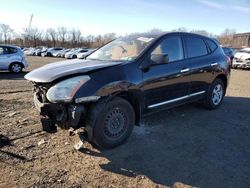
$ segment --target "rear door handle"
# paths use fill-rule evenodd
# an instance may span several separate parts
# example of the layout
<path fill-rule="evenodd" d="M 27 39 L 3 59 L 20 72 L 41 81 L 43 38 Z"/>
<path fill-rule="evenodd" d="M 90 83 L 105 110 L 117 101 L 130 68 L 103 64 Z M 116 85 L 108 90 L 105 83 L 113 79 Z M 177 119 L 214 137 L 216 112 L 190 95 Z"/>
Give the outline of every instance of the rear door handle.
<path fill-rule="evenodd" d="M 212 63 L 211 66 L 217 66 L 219 64 L 217 63 Z"/>
<path fill-rule="evenodd" d="M 184 68 L 186 69 L 183 69 L 179 72 L 184 73 L 189 72 L 189 68 Z"/>

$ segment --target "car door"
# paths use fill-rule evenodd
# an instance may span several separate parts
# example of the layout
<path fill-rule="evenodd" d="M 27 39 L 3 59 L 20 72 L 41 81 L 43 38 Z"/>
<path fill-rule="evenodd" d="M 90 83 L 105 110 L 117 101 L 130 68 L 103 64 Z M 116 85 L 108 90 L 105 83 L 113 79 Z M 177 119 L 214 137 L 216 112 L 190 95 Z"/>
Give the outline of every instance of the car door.
<path fill-rule="evenodd" d="M 143 71 L 143 88 L 145 99 L 146 104 L 149 109 L 162 106 L 166 104 L 170 104 L 181 101 L 183 99 L 188 95 L 190 75 L 188 69 L 188 62 L 184 58 L 184 54 L 182 38 L 181 36 L 176 34 L 167 36 L 160 41 L 150 53 L 148 58 L 144 61 L 150 61 L 151 65 L 148 69 Z M 168 56 L 168 63 L 160 62 L 152 62 L 151 57 L 158 54 L 162 54 Z"/>
<path fill-rule="evenodd" d="M 10 58 L 8 53 L 7 52 L 7 48 L 2 46 L 0 46 L 0 69 L 4 70 L 8 69 L 9 63 L 9 58 Z"/>
<path fill-rule="evenodd" d="M 212 73 L 213 72 L 216 65 L 216 63 L 213 59 L 209 54 L 209 49 L 206 43 L 204 38 L 202 37 L 191 35 L 185 35 L 184 38 L 188 61 L 189 65 L 187 66 L 189 67 L 191 76 L 190 77 L 190 94 L 192 95 L 196 95 L 203 94 L 207 90 L 209 82 L 211 81 Z"/>

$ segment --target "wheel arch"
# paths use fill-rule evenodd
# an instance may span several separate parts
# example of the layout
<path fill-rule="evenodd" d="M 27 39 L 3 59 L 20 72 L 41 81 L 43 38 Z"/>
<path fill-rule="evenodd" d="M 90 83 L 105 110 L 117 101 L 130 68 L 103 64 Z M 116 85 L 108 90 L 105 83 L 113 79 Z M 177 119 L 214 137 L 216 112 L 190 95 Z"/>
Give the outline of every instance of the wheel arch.
<path fill-rule="evenodd" d="M 135 113 L 135 125 L 139 126 L 140 124 L 141 119 L 142 115 L 142 112 L 144 104 L 142 98 L 143 100 L 143 97 L 140 91 L 133 91 L 127 90 L 129 91 L 123 91 L 119 92 L 112 96 L 116 97 L 120 97 L 126 100 L 131 104 L 134 109 Z"/>
<path fill-rule="evenodd" d="M 119 81 L 117 82 L 113 82 L 108 84 L 101 88 L 96 92 L 97 96 L 101 96 L 102 98 L 106 98 L 110 100 L 115 97 L 119 97 L 123 98 L 129 102 L 131 104 L 135 111 L 136 120 L 134 124 L 139 125 L 144 107 L 144 101 L 143 92 L 134 84 L 130 82 L 126 81 Z"/>
<path fill-rule="evenodd" d="M 222 74 L 218 75 L 215 79 L 219 79 L 222 80 L 222 81 L 224 84 L 226 90 L 228 83 L 228 79 L 226 75 Z"/>

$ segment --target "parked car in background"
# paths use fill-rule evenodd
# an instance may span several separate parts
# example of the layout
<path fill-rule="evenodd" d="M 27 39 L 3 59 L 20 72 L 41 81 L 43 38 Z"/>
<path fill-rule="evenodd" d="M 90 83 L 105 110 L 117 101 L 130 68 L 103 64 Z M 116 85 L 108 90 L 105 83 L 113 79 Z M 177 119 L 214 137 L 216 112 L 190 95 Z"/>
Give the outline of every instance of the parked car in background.
<path fill-rule="evenodd" d="M 56 47 L 54 48 L 50 48 L 45 52 L 41 54 L 41 56 L 46 57 L 46 56 L 51 57 L 54 55 L 52 54 L 58 51 L 62 50 L 64 49 L 60 47 Z"/>
<path fill-rule="evenodd" d="M 30 48 L 26 50 L 25 49 L 24 54 L 28 56 L 32 56 L 35 55 L 36 48 Z"/>
<path fill-rule="evenodd" d="M 66 53 L 72 50 L 70 49 L 66 49 L 59 51 L 56 56 L 57 57 L 59 57 L 64 58 Z"/>
<path fill-rule="evenodd" d="M 209 109 L 217 109 L 223 101 L 229 81 L 230 71 L 230 64 L 229 59 L 224 53 L 219 44 L 214 40 L 210 38 L 195 34 L 187 33 L 147 33 L 145 34 L 137 34 L 119 38 L 109 43 L 91 54 L 84 60 L 72 60 L 46 65 L 27 74 L 25 78 L 33 82 L 34 88 L 34 102 L 36 107 L 40 113 L 43 129 L 50 132 L 56 131 L 56 124 L 64 128 L 72 127 L 75 129 L 84 126 L 87 133 L 87 139 L 104 148 L 111 148 L 123 143 L 129 137 L 132 132 L 134 125 L 138 125 L 143 115 L 148 114 L 194 101 L 200 101 Z"/>
<path fill-rule="evenodd" d="M 88 49 L 77 49 L 66 53 L 65 56 L 65 58 L 70 59 L 74 59 L 78 57 L 76 56 L 80 53 L 84 53 L 88 52 Z"/>
<path fill-rule="evenodd" d="M 52 56 L 54 57 L 58 57 L 58 55 L 59 53 L 64 51 L 64 48 L 60 50 L 56 50 L 52 52 Z"/>
<path fill-rule="evenodd" d="M 87 51 L 86 52 L 78 53 L 77 56 L 78 59 L 84 59 L 85 58 L 96 50 L 97 49 L 86 49 Z"/>
<path fill-rule="evenodd" d="M 28 67 L 28 65 L 25 59 L 23 52 L 19 47 L 8 45 L 0 45 L 0 70 L 8 70 L 15 73 L 19 73 L 22 72 L 23 69 Z"/>
<path fill-rule="evenodd" d="M 232 68 L 250 68 L 250 48 L 245 48 L 239 51 L 235 54 L 232 66 Z"/>
<path fill-rule="evenodd" d="M 40 47 L 40 48 L 36 50 L 35 55 L 37 56 L 41 56 L 41 54 L 46 52 L 48 48 L 46 47 Z"/>

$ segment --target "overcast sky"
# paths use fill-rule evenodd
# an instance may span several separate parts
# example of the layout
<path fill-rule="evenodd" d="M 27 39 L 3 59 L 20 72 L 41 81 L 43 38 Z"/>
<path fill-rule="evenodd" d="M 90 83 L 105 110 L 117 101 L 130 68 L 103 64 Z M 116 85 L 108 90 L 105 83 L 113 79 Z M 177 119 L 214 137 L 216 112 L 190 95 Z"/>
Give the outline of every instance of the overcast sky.
<path fill-rule="evenodd" d="M 55 28 L 59 26 L 65 26 L 69 28 L 79 28 L 84 35 L 94 34 L 95 35 L 110 32 L 114 32 L 120 34 L 135 32 L 144 32 L 154 28 L 158 28 L 167 31 L 181 27 L 185 27 L 190 30 L 193 29 L 204 29 L 215 34 L 220 34 L 226 28 L 234 28 L 239 32 L 250 32 L 250 0 L 188 0 L 190 1 L 179 0 L 92 0 L 14 0 L 0 1 L 0 23 L 8 24 L 19 33 L 23 28 L 28 27 L 31 14 L 34 14 L 32 25 L 41 29 L 45 29 L 50 27 Z"/>

